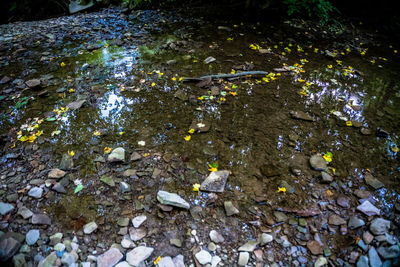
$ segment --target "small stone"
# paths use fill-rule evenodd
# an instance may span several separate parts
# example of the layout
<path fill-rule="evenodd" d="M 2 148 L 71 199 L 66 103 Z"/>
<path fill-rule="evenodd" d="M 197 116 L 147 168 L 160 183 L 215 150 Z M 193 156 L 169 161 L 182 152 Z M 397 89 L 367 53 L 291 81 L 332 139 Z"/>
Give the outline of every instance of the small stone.
<path fill-rule="evenodd" d="M 30 197 L 37 198 L 37 199 L 42 197 L 43 191 L 43 189 L 39 187 L 34 187 L 29 190 L 28 194 Z"/>
<path fill-rule="evenodd" d="M 203 265 L 210 263 L 211 263 L 212 257 L 209 252 L 208 252 L 205 250 L 201 250 L 201 251 L 195 254 L 195 256 L 199 263 Z"/>
<path fill-rule="evenodd" d="M 56 252 L 53 252 L 47 256 L 42 263 L 42 265 L 40 266 L 47 267 L 54 266 L 56 261 L 57 261 L 57 257 Z"/>
<path fill-rule="evenodd" d="M 216 231 L 215 230 L 211 230 L 209 234 L 210 239 L 215 243 L 221 243 L 225 241 L 224 237 Z"/>
<path fill-rule="evenodd" d="M 349 198 L 348 198 L 344 196 L 339 196 L 336 201 L 338 205 L 342 207 L 348 209 L 346 208 L 350 208 Z"/>
<path fill-rule="evenodd" d="M 75 263 L 75 258 L 73 254 L 71 253 L 64 253 L 61 259 L 61 263 L 65 265 L 66 266 L 73 266 Z"/>
<path fill-rule="evenodd" d="M 130 177 L 135 176 L 137 172 L 136 169 L 128 169 L 124 171 L 123 174 L 124 177 Z"/>
<path fill-rule="evenodd" d="M 253 240 L 249 240 L 249 241 L 240 247 L 239 247 L 238 251 L 253 252 L 258 244 L 258 242 Z"/>
<path fill-rule="evenodd" d="M 8 203 L 0 202 L 0 213 L 1 215 L 5 215 L 14 209 L 14 206 Z"/>
<path fill-rule="evenodd" d="M 49 237 L 50 241 L 50 245 L 54 245 L 61 242 L 61 240 L 63 236 L 63 234 L 61 233 L 57 233 Z"/>
<path fill-rule="evenodd" d="M 33 214 L 33 212 L 29 210 L 29 209 L 25 207 L 21 207 L 18 211 L 18 213 L 17 214 L 21 216 L 22 217 L 24 218 L 22 219 L 27 219 L 31 217 Z"/>
<path fill-rule="evenodd" d="M 374 266 L 382 266 L 382 262 L 374 247 L 372 246 L 371 246 L 368 252 L 368 257 L 370 264 L 371 267 Z"/>
<path fill-rule="evenodd" d="M 380 218 L 375 218 L 371 223 L 369 228 L 371 232 L 375 235 L 382 235 L 386 233 L 390 228 L 390 226 L 391 222 L 387 220 Z"/>
<path fill-rule="evenodd" d="M 204 64 L 209 64 L 217 60 L 213 57 L 211 56 L 207 57 L 204 61 Z"/>
<path fill-rule="evenodd" d="M 324 171 L 327 167 L 327 163 L 323 157 L 319 154 L 316 154 L 312 156 L 311 157 L 309 161 L 311 166 L 314 170 L 320 171 Z"/>
<path fill-rule="evenodd" d="M 58 167 L 62 170 L 69 170 L 73 168 L 74 166 L 73 159 L 68 153 L 64 153 L 62 156 L 61 162 L 60 163 L 60 167 Z"/>
<path fill-rule="evenodd" d="M 31 89 L 33 89 L 39 87 L 41 83 L 40 79 L 32 79 L 25 82 L 25 84 Z"/>
<path fill-rule="evenodd" d="M 239 254 L 238 265 L 241 266 L 246 266 L 249 260 L 249 253 L 247 252 L 240 252 Z"/>
<path fill-rule="evenodd" d="M 180 254 L 176 256 L 173 259 L 173 260 L 175 267 L 185 267 L 184 258 L 184 256 Z"/>
<path fill-rule="evenodd" d="M 103 254 L 98 256 L 97 259 L 97 267 L 108 267 L 116 265 L 123 257 L 123 254 L 116 248 L 111 248 Z"/>
<path fill-rule="evenodd" d="M 201 184 L 200 190 L 204 191 L 213 192 L 223 192 L 225 188 L 226 183 L 230 173 L 228 170 L 223 170 L 219 171 L 211 172 L 209 175 Z"/>
<path fill-rule="evenodd" d="M 374 177 L 370 173 L 366 173 L 364 177 L 366 183 L 372 187 L 376 190 L 380 188 L 384 187 L 384 185 L 381 181 Z"/>
<path fill-rule="evenodd" d="M 370 216 L 376 215 L 380 215 L 380 210 L 373 205 L 367 200 L 368 201 L 364 201 L 361 205 L 357 206 L 357 210 L 358 210 L 364 213 L 365 215 Z"/>
<path fill-rule="evenodd" d="M 147 234 L 146 228 L 142 227 L 138 228 L 130 227 L 129 230 L 130 238 L 135 242 L 140 240 L 146 236 Z"/>
<path fill-rule="evenodd" d="M 211 267 L 215 267 L 219 265 L 218 264 L 223 260 L 218 256 L 213 256 L 211 262 Z M 176 267 L 178 267 L 177 265 Z"/>
<path fill-rule="evenodd" d="M 261 246 L 263 246 L 273 241 L 273 236 L 269 234 L 265 233 L 264 232 L 261 236 Z"/>
<path fill-rule="evenodd" d="M 231 201 L 225 201 L 224 204 L 224 206 L 227 216 L 231 216 L 239 213 L 239 210 L 235 207 Z"/>
<path fill-rule="evenodd" d="M 32 217 L 32 224 L 45 225 L 51 225 L 51 220 L 47 215 L 43 214 L 33 214 Z"/>
<path fill-rule="evenodd" d="M 120 182 L 121 191 L 123 194 L 127 192 L 130 192 L 131 190 L 131 189 L 130 185 L 125 182 Z"/>
<path fill-rule="evenodd" d="M 327 259 L 324 257 L 320 256 L 316 261 L 314 264 L 314 267 L 320 267 L 324 266 L 328 264 Z"/>
<path fill-rule="evenodd" d="M 142 158 L 140 154 L 136 152 L 133 152 L 130 157 L 131 162 L 132 161 L 136 161 L 141 159 Z"/>
<path fill-rule="evenodd" d="M 16 254 L 21 246 L 20 242 L 15 239 L 12 237 L 7 237 L 9 238 L 4 238 L 0 243 L 0 262 L 5 262 Z"/>
<path fill-rule="evenodd" d="M 95 231 L 98 227 L 96 223 L 97 222 L 92 222 L 85 224 L 83 227 L 83 232 L 86 234 L 90 234 Z"/>
<path fill-rule="evenodd" d="M 288 220 L 288 218 L 286 214 L 282 212 L 276 211 L 272 214 L 274 214 L 275 221 L 279 223 L 280 222 L 284 222 Z"/>
<path fill-rule="evenodd" d="M 55 245 L 53 249 L 56 251 L 64 251 L 66 247 L 63 243 L 59 243 Z"/>
<path fill-rule="evenodd" d="M 371 193 L 371 192 L 365 190 L 361 190 L 357 189 L 354 192 L 354 193 L 358 198 L 363 199 L 368 199 L 370 197 Z"/>
<path fill-rule="evenodd" d="M 142 266 L 143 262 L 148 258 L 149 258 L 154 250 L 154 249 L 150 247 L 140 246 L 136 248 L 135 248 L 129 252 L 128 252 L 126 256 L 126 260 L 129 264 L 134 266 L 135 267 Z"/>
<path fill-rule="evenodd" d="M 169 205 L 178 207 L 186 209 L 190 209 L 190 206 L 188 202 L 187 202 L 182 198 L 178 195 L 174 193 L 170 193 L 165 191 L 158 191 L 157 195 L 157 199 L 161 204 L 165 205 Z"/>
<path fill-rule="evenodd" d="M 175 246 L 179 248 L 182 247 L 182 241 L 179 239 L 170 239 L 170 244 Z"/>
<path fill-rule="evenodd" d="M 314 240 L 312 241 L 308 241 L 307 243 L 307 247 L 311 252 L 314 255 L 319 255 L 323 253 L 323 250 L 321 245 L 318 241 Z"/>
<path fill-rule="evenodd" d="M 33 230 L 28 231 L 26 235 L 26 241 L 28 245 L 32 245 L 36 243 L 40 236 L 40 231 L 35 229 L 31 229 Z"/>
<path fill-rule="evenodd" d="M 129 248 L 134 248 L 135 246 L 134 242 L 128 238 L 123 238 L 121 242 L 121 246 L 124 248 L 128 249 Z"/>
<path fill-rule="evenodd" d="M 125 149 L 121 147 L 117 147 L 119 148 L 115 148 L 108 157 L 108 161 L 111 162 L 121 162 L 125 161 Z"/>
<path fill-rule="evenodd" d="M 53 190 L 59 193 L 61 193 L 65 194 L 66 192 L 66 191 L 64 187 L 61 183 L 56 183 L 52 188 Z"/>
<path fill-rule="evenodd" d="M 129 223 L 130 219 L 127 217 L 122 217 L 118 219 L 117 222 L 118 226 L 123 227 L 125 227 L 129 225 Z"/>
<path fill-rule="evenodd" d="M 353 217 L 350 217 L 350 219 L 348 223 L 348 227 L 351 229 L 355 229 L 360 227 L 366 224 L 365 223 L 362 219 L 361 219 L 355 216 L 351 216 Z"/>
<path fill-rule="evenodd" d="M 374 237 L 372 234 L 367 231 L 364 232 L 362 237 L 364 242 L 368 245 L 369 244 L 373 241 Z"/>
<path fill-rule="evenodd" d="M 14 256 L 12 261 L 13 261 L 14 266 L 27 266 L 26 260 L 25 259 L 25 255 L 21 253 L 18 254 Z"/>
<path fill-rule="evenodd" d="M 54 169 L 53 169 L 49 172 L 48 177 L 48 178 L 55 179 L 59 179 L 65 176 L 66 172 L 57 168 L 56 168 Z"/>
<path fill-rule="evenodd" d="M 83 105 L 86 101 L 87 100 L 79 100 L 72 102 L 67 105 L 68 108 L 72 110 L 76 110 L 82 107 Z"/>
<path fill-rule="evenodd" d="M 314 119 L 309 115 L 302 111 L 291 111 L 290 114 L 292 118 L 306 121 L 314 121 Z"/>
<path fill-rule="evenodd" d="M 339 216 L 335 214 L 334 214 L 330 216 L 329 215 L 328 223 L 333 225 L 337 225 L 335 226 L 346 224 L 346 220 L 345 220 Z"/>
<path fill-rule="evenodd" d="M 115 183 L 112 177 L 113 176 L 109 176 L 103 175 L 102 177 L 101 175 L 100 181 L 101 181 L 106 184 L 110 186 L 110 187 L 114 187 L 115 185 Z"/>
<path fill-rule="evenodd" d="M 141 215 L 139 216 L 138 216 L 132 219 L 132 223 L 135 228 L 139 228 L 147 219 L 147 216 L 145 215 Z"/>
<path fill-rule="evenodd" d="M 121 262 L 114 266 L 117 267 L 131 267 L 131 266 L 128 262 L 124 261 L 122 262 Z M 90 267 L 90 265 L 88 266 Z"/>
<path fill-rule="evenodd" d="M 321 172 L 322 180 L 324 182 L 329 183 L 333 181 L 333 177 L 326 172 L 324 171 Z"/>
<path fill-rule="evenodd" d="M 364 252 L 367 252 L 368 248 L 368 245 L 365 244 L 362 239 L 360 240 L 359 240 L 357 244 L 360 248 L 364 250 Z"/>
<path fill-rule="evenodd" d="M 207 247 L 209 251 L 214 252 L 217 248 L 216 244 L 212 242 L 210 242 Z"/>
<path fill-rule="evenodd" d="M 167 256 L 169 257 L 163 257 L 158 261 L 157 266 L 158 267 L 175 267 L 175 265 L 171 257 Z"/>

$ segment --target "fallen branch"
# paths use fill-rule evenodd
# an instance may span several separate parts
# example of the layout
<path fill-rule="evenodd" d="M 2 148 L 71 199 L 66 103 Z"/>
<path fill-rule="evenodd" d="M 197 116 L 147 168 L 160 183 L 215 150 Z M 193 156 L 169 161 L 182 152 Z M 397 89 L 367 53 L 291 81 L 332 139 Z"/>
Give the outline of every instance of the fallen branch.
<path fill-rule="evenodd" d="M 208 75 L 200 77 L 183 77 L 183 82 L 195 82 L 202 81 L 208 79 L 214 80 L 221 79 L 228 79 L 237 78 L 245 76 L 265 75 L 268 75 L 268 72 L 262 71 L 244 71 L 246 72 L 242 72 L 233 74 L 218 74 Z"/>

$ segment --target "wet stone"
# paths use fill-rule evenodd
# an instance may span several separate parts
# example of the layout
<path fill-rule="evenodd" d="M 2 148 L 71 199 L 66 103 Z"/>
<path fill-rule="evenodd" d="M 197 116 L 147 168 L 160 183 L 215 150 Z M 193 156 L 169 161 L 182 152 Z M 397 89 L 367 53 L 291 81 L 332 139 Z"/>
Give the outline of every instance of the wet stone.
<path fill-rule="evenodd" d="M 372 234 L 367 231 L 366 230 L 363 234 L 362 238 L 365 243 L 368 244 L 369 244 L 373 241 L 374 237 Z"/>
<path fill-rule="evenodd" d="M 222 170 L 222 171 L 211 172 L 209 175 L 201 184 L 200 190 L 204 191 L 213 192 L 223 192 L 230 172 L 226 170 Z"/>
<path fill-rule="evenodd" d="M 333 177 L 327 173 L 323 171 L 322 173 L 321 171 L 322 182 L 329 183 L 333 181 Z"/>
<path fill-rule="evenodd" d="M 39 87 L 41 83 L 40 79 L 32 79 L 25 82 L 25 83 L 30 89 L 34 89 Z"/>
<path fill-rule="evenodd" d="M 397 245 L 392 245 L 394 246 L 386 247 L 379 247 L 377 250 L 378 254 L 384 259 L 390 259 L 399 258 L 400 254 L 400 247 Z"/>
<path fill-rule="evenodd" d="M 324 158 L 319 154 L 316 154 L 312 156 L 311 157 L 309 161 L 311 166 L 314 170 L 320 171 L 324 171 L 327 167 L 327 164 Z"/>
<path fill-rule="evenodd" d="M 117 147 L 119 148 L 115 148 L 108 157 L 108 161 L 111 162 L 121 162 L 125 161 L 125 149 L 121 147 Z"/>
<path fill-rule="evenodd" d="M 169 241 L 171 245 L 173 245 L 179 248 L 182 247 L 182 241 L 179 239 L 173 238 L 175 239 L 170 239 L 170 241 Z"/>
<path fill-rule="evenodd" d="M 150 257 L 154 250 L 153 248 L 142 246 L 138 246 L 140 247 L 135 248 L 126 254 L 126 261 L 131 265 L 135 267 L 137 267 L 142 266 L 143 262 L 148 258 Z"/>
<path fill-rule="evenodd" d="M 380 215 L 380 210 L 373 205 L 368 201 L 364 201 L 361 205 L 357 206 L 357 210 L 358 210 L 364 213 L 365 215 L 370 216 L 376 215 Z"/>
<path fill-rule="evenodd" d="M 74 166 L 72 157 L 66 153 L 64 154 L 63 154 L 60 164 L 60 165 L 59 169 L 64 170 L 71 170 Z"/>
<path fill-rule="evenodd" d="M 330 216 L 329 215 L 328 223 L 334 225 L 338 226 L 341 225 L 346 224 L 346 220 L 345 220 L 339 216 L 335 214 L 334 214 Z"/>
<path fill-rule="evenodd" d="M 114 187 L 115 185 L 115 183 L 112 177 L 113 176 L 109 176 L 103 175 L 102 177 L 101 175 L 100 181 L 106 184 L 111 187 Z"/>
<path fill-rule="evenodd" d="M 175 267 L 175 265 L 171 257 L 162 257 L 158 263 L 157 264 L 158 267 Z"/>
<path fill-rule="evenodd" d="M 21 245 L 20 242 L 15 239 L 11 237 L 9 237 L 1 240 L 0 245 L 0 262 L 4 262 L 6 261 L 15 255 L 15 253 L 17 253 Z"/>
<path fill-rule="evenodd" d="M 263 246 L 273 241 L 273 236 L 265 233 L 263 233 L 261 237 L 261 246 Z"/>
<path fill-rule="evenodd" d="M 307 247 L 313 255 L 319 255 L 323 253 L 323 249 L 319 242 L 315 240 L 311 241 L 308 241 L 307 243 Z"/>
<path fill-rule="evenodd" d="M 368 199 L 370 197 L 371 193 L 371 192 L 364 190 L 360 190 L 358 189 L 354 191 L 354 193 L 358 198 L 363 199 Z"/>
<path fill-rule="evenodd" d="M 0 202 L 0 213 L 1 215 L 5 215 L 14 209 L 14 206 L 8 203 Z"/>
<path fill-rule="evenodd" d="M 260 171 L 262 175 L 266 177 L 278 176 L 282 173 L 281 172 L 279 168 L 279 167 L 274 164 L 265 164 L 261 166 Z"/>
<path fill-rule="evenodd" d="M 375 235 L 382 235 L 386 233 L 390 228 L 390 226 L 391 222 L 387 220 L 380 218 L 375 218 L 371 223 L 369 228 L 371 232 Z"/>
<path fill-rule="evenodd" d="M 43 225 L 51 225 L 51 220 L 47 215 L 43 214 L 33 214 L 32 217 L 32 224 Z"/>
<path fill-rule="evenodd" d="M 123 254 L 116 248 L 111 248 L 103 254 L 98 256 L 97 259 L 97 267 L 107 267 L 116 265 L 123 257 Z"/>
<path fill-rule="evenodd" d="M 322 257 L 320 257 L 315 261 L 314 266 L 315 267 L 322 267 L 327 265 L 328 263 L 327 259 L 326 258 L 321 256 Z"/>
<path fill-rule="evenodd" d="M 349 204 L 350 199 L 344 196 L 339 196 L 336 201 L 338 205 L 342 207 L 348 209 L 346 208 L 350 208 L 350 202 Z"/>
<path fill-rule="evenodd" d="M 131 189 L 130 185 L 125 182 L 120 182 L 120 185 L 121 191 L 123 194 L 127 192 L 130 192 L 131 190 Z"/>
<path fill-rule="evenodd" d="M 25 207 L 21 207 L 18 211 L 18 215 L 19 215 L 23 217 L 23 219 L 27 219 L 31 217 L 33 214 L 33 212 L 29 210 L 29 209 Z M 4 215 L 3 213 L 2 215 Z"/>
<path fill-rule="evenodd" d="M 130 157 L 131 162 L 132 161 L 136 161 L 141 159 L 141 155 L 139 153 L 135 152 L 133 152 Z"/>
<path fill-rule="evenodd" d="M 72 110 L 76 110 L 82 107 L 86 101 L 87 100 L 77 100 L 79 101 L 75 101 L 68 104 L 67 107 Z"/>
<path fill-rule="evenodd" d="M 165 191 L 158 191 L 157 195 L 157 199 L 161 204 L 165 205 L 169 205 L 186 209 L 190 209 L 190 206 L 188 202 L 187 202 L 182 198 L 178 195 L 174 193 L 170 193 Z"/>
<path fill-rule="evenodd" d="M 274 214 L 275 221 L 279 223 L 280 222 L 284 222 L 288 220 L 288 218 L 286 214 L 282 212 L 276 211 L 272 214 Z"/>
<path fill-rule="evenodd" d="M 224 204 L 225 211 L 227 215 L 227 216 L 231 216 L 239 213 L 239 210 L 235 207 L 231 201 L 225 201 Z"/>
<path fill-rule="evenodd" d="M 377 252 L 373 246 L 371 246 L 368 252 L 368 257 L 370 264 L 370 266 L 382 266 L 382 262 Z"/>
<path fill-rule="evenodd" d="M 43 266 L 47 267 L 54 266 L 55 262 L 57 261 L 57 257 L 56 252 L 53 252 L 47 256 L 42 263 L 42 267 Z"/>
<path fill-rule="evenodd" d="M 195 256 L 196 258 L 200 264 L 204 265 L 208 263 L 211 263 L 212 257 L 210 253 L 205 250 L 202 250 L 195 254 Z"/>
<path fill-rule="evenodd" d="M 33 229 L 29 231 L 28 231 L 25 238 L 28 245 L 32 245 L 36 243 L 40 236 L 40 231 L 38 230 Z"/>
<path fill-rule="evenodd" d="M 291 111 L 290 114 L 291 117 L 295 119 L 307 121 L 314 121 L 314 119 L 309 115 L 302 111 Z"/>
<path fill-rule="evenodd" d="M 64 187 L 61 183 L 56 183 L 52 188 L 53 190 L 59 193 L 63 193 L 64 194 L 66 193 L 66 189 Z"/>

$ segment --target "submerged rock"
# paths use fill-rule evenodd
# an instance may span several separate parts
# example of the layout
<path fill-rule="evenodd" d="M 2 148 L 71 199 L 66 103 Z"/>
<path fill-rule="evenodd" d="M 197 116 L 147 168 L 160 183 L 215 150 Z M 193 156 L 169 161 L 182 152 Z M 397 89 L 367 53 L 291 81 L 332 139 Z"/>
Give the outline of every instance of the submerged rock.
<path fill-rule="evenodd" d="M 239 254 L 238 265 L 241 266 L 246 266 L 249 260 L 249 256 L 250 257 L 248 252 L 240 252 Z"/>
<path fill-rule="evenodd" d="M 16 254 L 21 246 L 21 243 L 17 240 L 12 237 L 8 237 L 1 240 L 0 245 L 0 262 L 5 262 Z"/>
<path fill-rule="evenodd" d="M 66 153 L 62 155 L 61 163 L 59 168 L 62 170 L 70 170 L 74 167 L 73 158 L 69 155 Z"/>
<path fill-rule="evenodd" d="M 224 206 L 227 216 L 231 216 L 239 213 L 239 210 L 235 207 L 231 201 L 225 201 L 224 204 Z"/>
<path fill-rule="evenodd" d="M 132 250 L 126 254 L 126 261 L 131 265 L 135 267 L 142 266 L 145 260 L 150 257 L 154 249 L 150 247 L 140 246 Z"/>
<path fill-rule="evenodd" d="M 319 154 L 316 154 L 312 156 L 311 157 L 309 161 L 311 166 L 314 170 L 320 171 L 324 171 L 327 167 L 327 163 L 323 157 Z"/>
<path fill-rule="evenodd" d="M 381 218 L 377 218 L 373 220 L 370 225 L 370 231 L 375 235 L 382 235 L 386 233 L 390 228 L 390 226 L 391 222 L 387 220 Z"/>
<path fill-rule="evenodd" d="M 169 205 L 186 209 L 189 209 L 191 205 L 178 195 L 174 193 L 170 193 L 165 191 L 158 191 L 157 195 L 157 199 L 161 204 L 165 205 Z"/>
<path fill-rule="evenodd" d="M 61 170 L 57 168 L 55 168 L 56 169 L 53 169 L 49 172 L 48 177 L 48 178 L 53 179 L 59 179 L 65 176 L 66 172 Z"/>
<path fill-rule="evenodd" d="M 32 224 L 45 225 L 51 225 L 51 220 L 47 215 L 43 214 L 33 214 L 32 217 Z"/>
<path fill-rule="evenodd" d="M 372 187 L 377 190 L 378 189 L 384 187 L 384 185 L 381 181 L 374 177 L 369 173 L 365 174 L 364 178 L 366 183 Z"/>
<path fill-rule="evenodd" d="M 83 232 L 86 234 L 90 234 L 95 231 L 98 227 L 96 223 L 97 222 L 92 222 L 85 224 L 83 227 Z"/>
<path fill-rule="evenodd" d="M 219 171 L 211 172 L 209 175 L 201 184 L 200 190 L 204 191 L 213 192 L 223 192 L 225 188 L 226 183 L 230 173 L 228 170 L 223 170 Z"/>
<path fill-rule="evenodd" d="M 203 265 L 210 263 L 211 263 L 212 258 L 211 254 L 207 251 L 206 250 L 203 250 L 199 251 L 199 252 L 195 254 L 195 256 L 199 263 Z"/>
<path fill-rule="evenodd" d="M 290 114 L 292 118 L 306 121 L 314 121 L 314 119 L 309 115 L 302 111 L 291 111 Z"/>
<path fill-rule="evenodd" d="M 125 149 L 121 147 L 117 147 L 119 148 L 115 148 L 108 157 L 108 161 L 111 162 L 121 162 L 125 161 Z"/>
<path fill-rule="evenodd" d="M 43 193 L 43 189 L 39 187 L 34 187 L 30 189 L 28 193 L 29 196 L 35 198 L 41 198 Z"/>
<path fill-rule="evenodd" d="M 111 248 L 103 254 L 98 256 L 97 259 L 97 267 L 107 267 L 116 265 L 123 257 L 123 254 L 116 248 Z"/>
<path fill-rule="evenodd" d="M 368 216 L 379 215 L 380 215 L 380 210 L 373 205 L 367 200 L 360 204 L 362 205 L 357 206 L 357 210 L 358 210 L 362 212 Z"/>
<path fill-rule="evenodd" d="M 32 245 L 36 243 L 40 236 L 40 231 L 35 229 L 33 229 L 29 231 L 26 234 L 26 238 L 25 238 L 28 245 Z"/>
<path fill-rule="evenodd" d="M 0 202 L 0 213 L 1 215 L 5 215 L 14 209 L 14 206 L 8 203 Z"/>

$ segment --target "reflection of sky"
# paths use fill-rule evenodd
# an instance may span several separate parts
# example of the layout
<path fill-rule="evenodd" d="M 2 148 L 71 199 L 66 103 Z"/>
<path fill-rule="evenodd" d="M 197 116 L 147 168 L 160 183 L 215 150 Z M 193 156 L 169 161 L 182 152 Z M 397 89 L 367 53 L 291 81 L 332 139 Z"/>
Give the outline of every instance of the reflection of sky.
<path fill-rule="evenodd" d="M 103 104 L 100 108 L 101 117 L 113 124 L 118 124 L 117 118 L 118 119 L 119 119 L 124 108 L 127 111 L 131 113 L 132 109 L 126 106 L 129 105 L 133 105 L 135 102 L 138 103 L 138 100 L 128 99 L 122 96 L 117 96 L 114 92 L 110 92 L 104 96 L 105 100 Z"/>

